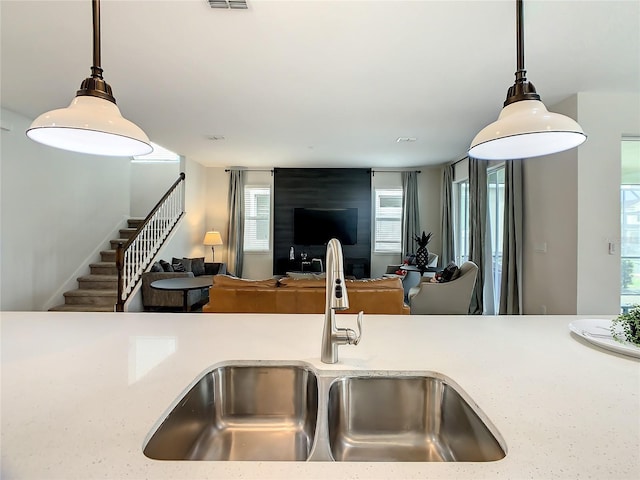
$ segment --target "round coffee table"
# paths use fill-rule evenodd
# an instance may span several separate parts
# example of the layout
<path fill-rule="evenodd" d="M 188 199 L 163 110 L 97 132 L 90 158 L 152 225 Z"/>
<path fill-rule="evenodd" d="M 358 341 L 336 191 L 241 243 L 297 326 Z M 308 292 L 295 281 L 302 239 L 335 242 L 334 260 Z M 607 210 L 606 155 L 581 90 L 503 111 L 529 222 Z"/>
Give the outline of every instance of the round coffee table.
<path fill-rule="evenodd" d="M 212 278 L 192 277 L 184 277 L 180 278 L 163 279 L 152 282 L 150 286 L 155 289 L 170 291 L 183 291 L 183 312 L 189 312 L 188 297 L 188 291 L 200 289 L 212 286 Z"/>

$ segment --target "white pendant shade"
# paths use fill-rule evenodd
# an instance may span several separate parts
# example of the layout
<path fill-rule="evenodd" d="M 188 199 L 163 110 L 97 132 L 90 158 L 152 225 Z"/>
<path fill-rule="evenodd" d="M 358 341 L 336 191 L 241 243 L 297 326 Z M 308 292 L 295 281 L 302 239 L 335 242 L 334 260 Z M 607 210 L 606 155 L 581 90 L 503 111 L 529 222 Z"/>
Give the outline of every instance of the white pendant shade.
<path fill-rule="evenodd" d="M 137 125 L 123 118 L 116 104 L 107 100 L 88 95 L 76 96 L 69 107 L 50 111 L 43 114 L 36 118 L 26 133 L 29 138 L 43 144 L 58 148 L 82 153 L 111 156 L 129 156 L 149 154 L 153 150 L 148 137 Z"/>
<path fill-rule="evenodd" d="M 586 136 L 579 124 L 569 117 L 560 114 L 549 112 L 540 100 L 522 100 L 510 104 L 503 108 L 496 122 L 489 125 L 479 132 L 473 140 L 469 152 L 470 157 L 489 160 L 505 160 L 529 158 L 555 153 L 576 147 L 586 141 Z"/>

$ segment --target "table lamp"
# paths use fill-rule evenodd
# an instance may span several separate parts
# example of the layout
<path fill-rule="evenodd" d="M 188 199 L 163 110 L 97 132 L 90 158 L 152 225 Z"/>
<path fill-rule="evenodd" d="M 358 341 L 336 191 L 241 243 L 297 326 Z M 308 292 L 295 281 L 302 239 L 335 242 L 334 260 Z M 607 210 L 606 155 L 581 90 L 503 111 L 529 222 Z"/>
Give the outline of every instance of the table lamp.
<path fill-rule="evenodd" d="M 217 245 L 221 245 L 223 244 L 220 232 L 214 231 L 207 231 L 203 243 L 206 246 L 211 246 L 212 250 L 212 262 L 215 262 L 215 254 L 214 247 Z"/>

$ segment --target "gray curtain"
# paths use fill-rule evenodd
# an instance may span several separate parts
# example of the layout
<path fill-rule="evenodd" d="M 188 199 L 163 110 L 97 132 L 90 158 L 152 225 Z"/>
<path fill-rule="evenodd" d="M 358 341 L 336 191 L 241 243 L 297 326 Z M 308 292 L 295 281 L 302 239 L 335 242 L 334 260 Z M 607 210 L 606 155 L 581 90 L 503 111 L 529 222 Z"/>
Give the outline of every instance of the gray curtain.
<path fill-rule="evenodd" d="M 487 234 L 487 161 L 469 158 L 469 227 L 470 231 L 469 236 L 470 247 L 469 252 L 469 259 L 478 266 L 477 279 L 470 306 L 470 314 L 482 314 L 484 310 L 484 298 L 485 277 L 492 272 L 486 272 L 487 257 L 485 248 L 490 246 L 490 242 L 486 242 Z"/>
<path fill-rule="evenodd" d="M 505 199 L 504 208 L 503 239 L 502 273 L 500 291 L 500 305 L 499 314 L 515 315 L 522 314 L 522 297 L 521 293 L 522 283 L 522 219 L 523 213 L 522 188 L 522 160 L 513 160 L 505 162 Z"/>
<path fill-rule="evenodd" d="M 228 198 L 229 216 L 228 243 L 228 262 L 229 270 L 238 277 L 242 277 L 244 241 L 244 170 L 230 169 L 230 175 L 229 194 Z"/>
<path fill-rule="evenodd" d="M 415 251 L 413 238 L 415 234 L 420 234 L 418 193 L 417 178 L 418 173 L 415 171 L 406 171 L 401 173 L 402 178 L 403 192 L 402 225 L 402 250 L 401 259 L 403 259 L 409 254 Z"/>
<path fill-rule="evenodd" d="M 441 206 L 442 210 L 441 217 L 441 236 L 442 242 L 441 265 L 445 266 L 450 262 L 455 261 L 454 232 L 453 192 L 454 167 L 451 163 L 450 165 L 445 165 L 442 169 L 442 187 Z"/>

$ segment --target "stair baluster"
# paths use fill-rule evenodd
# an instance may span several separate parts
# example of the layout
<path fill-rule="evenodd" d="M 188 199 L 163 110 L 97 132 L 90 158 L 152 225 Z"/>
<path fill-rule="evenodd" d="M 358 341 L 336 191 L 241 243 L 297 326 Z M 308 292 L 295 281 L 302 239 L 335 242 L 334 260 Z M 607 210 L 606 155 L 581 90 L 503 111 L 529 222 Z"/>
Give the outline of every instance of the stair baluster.
<path fill-rule="evenodd" d="M 184 192 L 185 174 L 181 173 L 179 178 L 166 193 L 126 243 L 119 242 L 116 251 L 116 266 L 118 274 L 118 289 L 116 311 L 122 312 L 126 301 L 137 284 L 141 279 L 142 274 L 147 268 L 160 248 L 184 213 Z"/>

